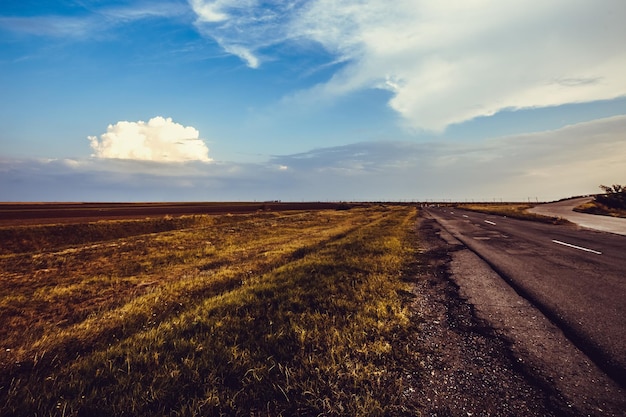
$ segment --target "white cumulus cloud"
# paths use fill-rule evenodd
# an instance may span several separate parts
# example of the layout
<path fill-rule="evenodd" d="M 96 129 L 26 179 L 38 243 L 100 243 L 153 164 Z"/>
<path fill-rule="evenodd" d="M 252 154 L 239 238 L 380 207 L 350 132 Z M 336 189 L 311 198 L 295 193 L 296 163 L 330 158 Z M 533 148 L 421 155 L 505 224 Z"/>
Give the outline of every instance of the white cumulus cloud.
<path fill-rule="evenodd" d="M 540 107 L 612 99 L 626 95 L 626 55 L 623 51 L 626 28 L 622 20 L 626 13 L 626 2 L 619 0 L 590 1 L 586 0 L 467 0 L 396 0 L 269 0 L 188 0 L 198 17 L 196 24 L 202 33 L 215 39 L 226 51 L 239 57 L 253 69 L 261 66 L 268 46 L 289 42 L 315 42 L 334 55 L 334 62 L 346 62 L 329 81 L 311 90 L 308 95 L 330 97 L 368 88 L 380 88 L 393 93 L 388 105 L 402 115 L 410 127 L 440 131 L 450 125 L 493 114 L 503 109 Z"/>
<path fill-rule="evenodd" d="M 173 122 L 171 118 L 157 116 L 147 122 L 141 121 L 134 122 L 120 121 L 113 125 L 108 125 L 107 132 L 99 136 L 89 136 L 94 157 L 108 159 L 125 159 L 160 162 L 176 162 L 197 161 L 208 162 L 212 160 L 208 155 L 209 150 L 203 140 L 199 138 L 199 131 L 191 126 L 186 126 Z"/>

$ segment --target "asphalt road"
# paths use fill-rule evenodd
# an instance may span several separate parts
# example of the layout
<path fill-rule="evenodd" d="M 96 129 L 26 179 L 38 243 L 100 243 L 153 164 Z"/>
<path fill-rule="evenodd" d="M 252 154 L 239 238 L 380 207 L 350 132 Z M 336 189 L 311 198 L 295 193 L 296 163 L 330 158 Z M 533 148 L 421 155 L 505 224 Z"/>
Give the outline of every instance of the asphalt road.
<path fill-rule="evenodd" d="M 582 227 L 624 235 L 626 235 L 626 219 L 607 216 L 596 215 L 576 212 L 572 210 L 578 206 L 593 200 L 593 197 L 581 197 L 583 198 L 570 199 L 551 203 L 543 204 L 537 206 L 529 209 L 530 212 L 548 216 L 561 217 L 566 219 Z"/>
<path fill-rule="evenodd" d="M 546 224 L 447 208 L 430 208 L 426 211 L 434 218 L 452 235 L 477 254 L 514 287 L 516 291 L 529 300 L 564 331 L 568 338 L 623 387 L 626 386 L 626 290 L 626 236 L 584 229 L 575 226 Z"/>

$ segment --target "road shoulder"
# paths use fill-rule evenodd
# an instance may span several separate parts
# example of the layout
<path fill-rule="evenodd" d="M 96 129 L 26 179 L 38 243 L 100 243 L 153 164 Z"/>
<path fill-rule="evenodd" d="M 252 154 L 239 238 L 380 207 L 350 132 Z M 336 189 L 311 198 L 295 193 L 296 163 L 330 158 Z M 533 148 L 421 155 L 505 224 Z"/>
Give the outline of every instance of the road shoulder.
<path fill-rule="evenodd" d="M 422 252 L 419 258 L 421 266 L 414 285 L 414 309 L 416 318 L 419 322 L 415 345 L 420 347 L 421 366 L 425 371 L 416 387 L 424 415 L 448 415 L 452 416 L 481 415 L 578 416 L 550 385 L 545 384 L 526 371 L 526 367 L 512 356 L 508 340 L 494 332 L 487 322 L 477 317 L 472 306 L 459 292 L 459 288 L 449 275 L 451 256 L 461 245 L 450 245 L 440 238 L 438 226 L 434 220 L 421 218 L 417 233 Z"/>
<path fill-rule="evenodd" d="M 485 322 L 499 336 L 508 341 L 513 360 L 537 384 L 564 401 L 568 410 L 575 415 L 606 416 L 621 416 L 626 408 L 626 393 L 601 371 L 563 335 L 562 331 L 551 322 L 529 302 L 520 296 L 495 272 L 481 259 L 435 223 L 434 227 L 438 230 L 439 235 L 450 250 L 451 260 L 448 267 L 451 280 L 458 286 L 460 296 L 472 306 L 477 319 Z"/>

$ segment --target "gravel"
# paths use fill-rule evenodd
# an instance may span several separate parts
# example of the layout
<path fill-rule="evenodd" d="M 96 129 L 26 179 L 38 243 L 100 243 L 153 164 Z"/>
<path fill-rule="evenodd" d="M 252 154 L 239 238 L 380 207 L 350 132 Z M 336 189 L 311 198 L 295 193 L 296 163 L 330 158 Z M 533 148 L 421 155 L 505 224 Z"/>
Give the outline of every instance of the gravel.
<path fill-rule="evenodd" d="M 476 317 L 473 306 L 460 296 L 458 287 L 450 278 L 449 270 L 450 252 L 459 249 L 443 241 L 438 235 L 432 221 L 421 219 L 417 233 L 423 252 L 413 271 L 414 315 L 419 322 L 414 344 L 419 351 L 421 375 L 414 379 L 414 386 L 408 390 L 412 403 L 417 402 L 422 415 L 429 416 L 570 416 L 579 415 L 559 394 L 555 389 L 534 376 L 523 361 L 512 353 L 510 342 L 500 336 L 484 321 Z"/>

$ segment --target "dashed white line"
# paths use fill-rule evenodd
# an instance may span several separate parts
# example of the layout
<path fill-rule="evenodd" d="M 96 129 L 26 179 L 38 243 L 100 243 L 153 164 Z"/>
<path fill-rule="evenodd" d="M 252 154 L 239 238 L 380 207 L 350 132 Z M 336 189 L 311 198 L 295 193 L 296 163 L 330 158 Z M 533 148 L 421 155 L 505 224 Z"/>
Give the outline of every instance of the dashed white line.
<path fill-rule="evenodd" d="M 587 248 L 571 244 L 557 240 L 552 240 L 554 243 L 573 248 L 584 251 L 589 252 L 600 255 L 603 253 L 601 252 Z"/>
<path fill-rule="evenodd" d="M 488 220 L 484 220 L 484 222 L 489 224 L 491 225 L 495 225 L 497 224 L 493 222 Z"/>
<path fill-rule="evenodd" d="M 469 218 L 469 216 L 465 215 L 462 216 L 465 218 Z"/>

